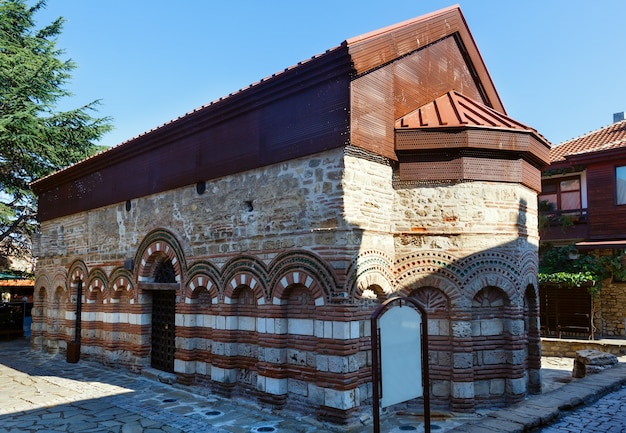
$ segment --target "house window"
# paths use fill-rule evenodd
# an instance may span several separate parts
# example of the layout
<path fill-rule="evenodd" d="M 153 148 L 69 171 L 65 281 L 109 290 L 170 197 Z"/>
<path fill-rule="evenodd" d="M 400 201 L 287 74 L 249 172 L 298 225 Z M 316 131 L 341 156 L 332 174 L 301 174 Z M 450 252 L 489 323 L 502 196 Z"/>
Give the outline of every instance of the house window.
<path fill-rule="evenodd" d="M 547 202 L 552 205 L 553 210 L 578 210 L 582 208 L 581 197 L 581 184 L 580 177 L 574 177 L 545 180 L 542 185 L 542 192 L 538 200 Z M 626 167 L 624 167 L 624 178 L 626 182 Z"/>
<path fill-rule="evenodd" d="M 617 205 L 622 205 L 626 204 L 626 166 L 616 167 L 616 201 Z"/>

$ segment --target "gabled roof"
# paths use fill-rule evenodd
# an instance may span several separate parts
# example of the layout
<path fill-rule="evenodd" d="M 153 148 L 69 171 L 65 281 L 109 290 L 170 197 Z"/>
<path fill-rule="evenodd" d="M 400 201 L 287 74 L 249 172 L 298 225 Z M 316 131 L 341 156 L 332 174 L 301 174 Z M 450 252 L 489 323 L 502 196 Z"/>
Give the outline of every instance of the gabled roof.
<path fill-rule="evenodd" d="M 38 218 L 43 221 L 198 183 L 344 146 L 349 144 L 391 159 L 397 159 L 394 147 L 394 126 L 395 120 L 454 88 L 506 116 L 506 112 L 459 7 L 453 6 L 344 41 L 340 45 L 202 107 L 108 150 L 32 183 L 31 188 L 39 196 Z M 445 57 L 451 69 L 430 68 L 431 61 Z"/>
<path fill-rule="evenodd" d="M 564 161 L 568 158 L 587 155 L 595 152 L 626 148 L 626 120 L 614 123 L 576 138 L 566 141 L 552 148 L 550 154 L 551 163 Z"/>
<path fill-rule="evenodd" d="M 531 132 L 538 136 L 537 131 L 489 107 L 463 95 L 456 91 L 450 91 L 397 120 L 395 129 L 410 128 L 419 128 L 423 129 L 436 128 L 467 127 L 476 127 L 506 129 L 520 131 Z"/>

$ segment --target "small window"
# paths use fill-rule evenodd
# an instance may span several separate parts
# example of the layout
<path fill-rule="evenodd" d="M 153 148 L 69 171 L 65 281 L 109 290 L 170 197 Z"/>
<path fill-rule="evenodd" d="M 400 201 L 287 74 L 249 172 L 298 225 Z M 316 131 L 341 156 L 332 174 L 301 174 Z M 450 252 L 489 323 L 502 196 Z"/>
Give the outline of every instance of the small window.
<path fill-rule="evenodd" d="M 626 204 L 626 166 L 616 167 L 616 201 L 617 205 L 622 205 Z"/>
<path fill-rule="evenodd" d="M 542 192 L 539 197 L 540 201 L 545 201 L 552 204 L 554 209 L 562 211 L 569 210 L 578 210 L 582 208 L 581 193 L 581 184 L 580 177 L 575 177 L 563 178 L 544 181 L 542 184 Z M 624 174 L 626 177 L 626 166 Z"/>

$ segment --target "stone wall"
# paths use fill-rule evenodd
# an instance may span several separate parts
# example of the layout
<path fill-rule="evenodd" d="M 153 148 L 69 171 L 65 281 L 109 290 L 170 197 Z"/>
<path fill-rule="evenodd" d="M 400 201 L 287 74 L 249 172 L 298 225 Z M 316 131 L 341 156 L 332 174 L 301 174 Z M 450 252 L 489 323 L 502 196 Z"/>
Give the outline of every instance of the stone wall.
<path fill-rule="evenodd" d="M 594 302 L 594 324 L 596 328 L 596 333 L 606 337 L 624 337 L 626 334 L 625 330 L 626 322 L 626 283 L 607 280 L 602 283 L 602 287 Z"/>
<path fill-rule="evenodd" d="M 162 288 L 154 278 L 159 264 L 171 262 L 176 275 L 176 346 L 174 368 L 179 383 L 205 385 L 225 395 L 244 395 L 278 407 L 290 406 L 315 413 L 322 419 L 346 424 L 372 402 L 369 316 L 379 302 L 396 295 L 413 296 L 428 310 L 432 402 L 457 411 L 517 402 L 536 386 L 539 361 L 536 279 L 538 234 L 535 192 L 515 183 L 470 182 L 429 185 L 398 182 L 393 161 L 347 147 L 207 182 L 204 193 L 194 185 L 42 223 L 37 271 L 33 335 L 34 345 L 57 351 L 73 338 L 77 287 L 82 284 L 82 356 L 139 371 L 150 366 L 152 311 L 152 292 Z"/>

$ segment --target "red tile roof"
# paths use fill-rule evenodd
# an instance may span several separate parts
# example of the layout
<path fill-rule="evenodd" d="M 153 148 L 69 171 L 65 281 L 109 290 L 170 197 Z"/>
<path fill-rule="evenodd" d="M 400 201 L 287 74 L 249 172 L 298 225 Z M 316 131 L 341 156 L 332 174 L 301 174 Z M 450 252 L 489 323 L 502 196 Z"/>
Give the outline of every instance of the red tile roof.
<path fill-rule="evenodd" d="M 469 98 L 455 91 L 450 91 L 431 102 L 404 116 L 396 121 L 395 127 L 399 129 L 406 128 L 418 128 L 422 129 L 447 127 L 481 127 L 505 129 L 530 132 L 545 140 L 533 129 L 495 110 Z"/>
<path fill-rule="evenodd" d="M 550 159 L 552 163 L 566 160 L 566 156 L 579 155 L 620 148 L 626 148 L 626 119 L 604 127 L 581 136 L 564 142 L 552 148 L 550 152 Z"/>
<path fill-rule="evenodd" d="M 34 286 L 34 280 L 24 279 L 15 279 L 13 280 L 0 280 L 0 287 L 27 287 Z"/>

